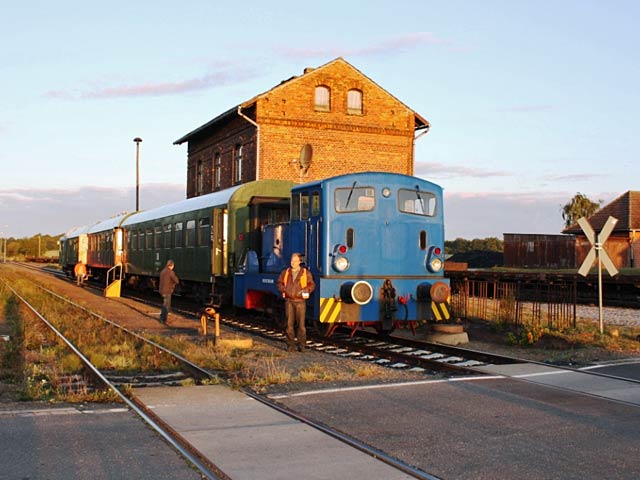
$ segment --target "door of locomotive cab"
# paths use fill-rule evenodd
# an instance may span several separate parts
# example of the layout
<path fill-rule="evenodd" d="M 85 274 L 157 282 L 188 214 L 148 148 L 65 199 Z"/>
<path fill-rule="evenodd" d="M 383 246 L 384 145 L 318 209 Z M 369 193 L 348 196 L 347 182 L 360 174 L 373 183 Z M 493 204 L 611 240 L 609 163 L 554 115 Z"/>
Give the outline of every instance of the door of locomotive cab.
<path fill-rule="evenodd" d="M 319 190 L 310 192 L 310 203 L 309 226 L 306 237 L 306 248 L 308 255 L 306 260 L 307 266 L 314 274 L 320 274 L 322 270 L 321 251 L 321 224 L 322 220 L 321 211 L 321 199 Z"/>

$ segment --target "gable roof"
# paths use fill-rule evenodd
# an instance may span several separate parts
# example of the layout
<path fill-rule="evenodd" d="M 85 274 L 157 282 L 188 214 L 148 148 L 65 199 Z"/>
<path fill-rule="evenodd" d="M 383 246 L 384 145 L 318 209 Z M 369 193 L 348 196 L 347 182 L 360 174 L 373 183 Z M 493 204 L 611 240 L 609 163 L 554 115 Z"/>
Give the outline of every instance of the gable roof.
<path fill-rule="evenodd" d="M 632 230 L 640 230 L 640 191 L 627 191 L 588 218 L 589 223 L 595 231 L 600 231 L 610 215 L 618 220 L 613 232 L 628 232 Z M 575 234 L 583 234 L 582 230 L 577 223 L 565 229 L 562 233 Z"/>
<path fill-rule="evenodd" d="M 258 100 L 263 98 L 272 92 L 299 80 L 308 75 L 329 67 L 337 63 L 341 63 L 352 69 L 359 74 L 378 87 L 382 89 L 379 85 L 341 57 L 337 58 L 317 68 L 305 68 L 304 73 L 299 76 L 293 76 L 270 89 L 240 104 L 233 107 L 206 123 L 173 142 L 174 145 L 179 145 L 187 141 L 208 128 L 241 110 L 249 107 L 255 104 Z M 423 117 L 385 90 L 385 92 L 401 104 L 415 116 L 415 123 L 414 130 L 428 129 L 430 126 L 429 122 Z"/>

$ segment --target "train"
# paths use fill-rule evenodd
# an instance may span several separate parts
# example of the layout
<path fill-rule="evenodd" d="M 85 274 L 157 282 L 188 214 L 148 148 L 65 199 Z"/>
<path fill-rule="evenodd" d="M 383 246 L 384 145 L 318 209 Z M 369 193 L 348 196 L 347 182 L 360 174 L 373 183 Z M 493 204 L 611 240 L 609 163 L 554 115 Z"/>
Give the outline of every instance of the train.
<path fill-rule="evenodd" d="M 122 214 L 89 226 L 72 229 L 60 239 L 60 266 L 69 276 L 78 262 L 85 263 L 90 276 L 108 286 L 118 280 L 132 289 L 157 290 L 159 272 L 170 258 L 181 281 L 175 294 L 191 297 L 203 305 L 261 311 L 276 315 L 282 311 L 282 300 L 277 288 L 277 276 L 288 266 L 291 253 L 300 253 L 316 284 L 316 288 L 307 302 L 307 320 L 320 334 L 329 335 L 340 325 L 353 328 L 372 327 L 380 333 L 388 334 L 397 327 L 418 321 L 448 320 L 449 282 L 444 275 L 444 220 L 442 187 L 417 177 L 385 172 L 361 172 L 331 177 L 304 184 L 281 180 L 258 180 L 145 211 Z"/>

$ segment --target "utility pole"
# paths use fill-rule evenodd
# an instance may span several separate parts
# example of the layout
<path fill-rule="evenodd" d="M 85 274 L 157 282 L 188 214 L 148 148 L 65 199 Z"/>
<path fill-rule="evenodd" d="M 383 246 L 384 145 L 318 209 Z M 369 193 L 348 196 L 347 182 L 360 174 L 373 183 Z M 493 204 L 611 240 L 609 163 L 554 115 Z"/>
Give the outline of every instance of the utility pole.
<path fill-rule="evenodd" d="M 140 211 L 139 210 L 139 145 L 142 141 L 141 137 L 137 137 L 132 140 L 136 143 L 136 212 Z"/>

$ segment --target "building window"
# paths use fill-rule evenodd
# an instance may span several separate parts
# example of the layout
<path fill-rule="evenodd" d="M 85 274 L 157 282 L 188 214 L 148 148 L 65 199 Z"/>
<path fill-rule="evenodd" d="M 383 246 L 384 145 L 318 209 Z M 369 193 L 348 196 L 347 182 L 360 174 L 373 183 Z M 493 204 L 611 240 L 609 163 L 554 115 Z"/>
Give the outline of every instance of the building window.
<path fill-rule="evenodd" d="M 347 100 L 347 114 L 361 115 L 363 111 L 362 108 L 362 91 L 356 89 L 352 89 L 348 91 Z"/>
<path fill-rule="evenodd" d="M 214 161 L 214 190 L 220 188 L 221 184 L 221 155 L 219 152 L 215 154 Z"/>
<path fill-rule="evenodd" d="M 201 195 L 203 192 L 203 164 L 202 160 L 198 160 L 197 164 L 196 181 L 196 195 Z"/>
<path fill-rule="evenodd" d="M 315 110 L 318 111 L 326 112 L 330 111 L 330 89 L 326 86 L 321 86 L 315 87 Z"/>
<path fill-rule="evenodd" d="M 234 179 L 235 183 L 241 183 L 242 179 L 242 168 L 243 146 L 238 143 L 235 147 L 235 152 L 234 159 L 235 163 L 234 167 Z"/>

